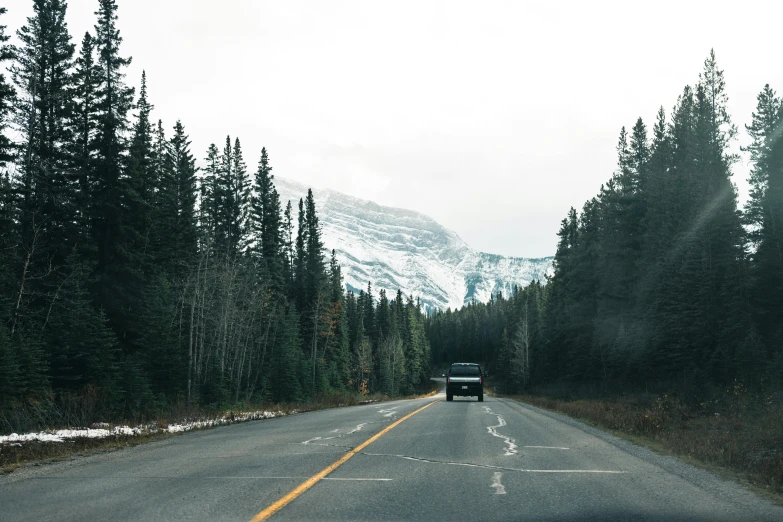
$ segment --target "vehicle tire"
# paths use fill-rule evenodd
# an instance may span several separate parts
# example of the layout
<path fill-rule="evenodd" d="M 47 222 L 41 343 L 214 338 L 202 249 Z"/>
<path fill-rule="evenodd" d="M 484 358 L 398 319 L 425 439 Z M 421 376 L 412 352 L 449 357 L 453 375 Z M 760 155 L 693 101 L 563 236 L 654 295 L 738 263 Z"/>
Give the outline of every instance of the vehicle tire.
<path fill-rule="evenodd" d="M 447 393 L 447 401 L 452 401 L 453 399 L 453 395 L 449 393 Z"/>
<path fill-rule="evenodd" d="M 482 393 L 478 395 L 478 400 L 479 402 L 483 402 L 484 398 L 483 393 Z"/>

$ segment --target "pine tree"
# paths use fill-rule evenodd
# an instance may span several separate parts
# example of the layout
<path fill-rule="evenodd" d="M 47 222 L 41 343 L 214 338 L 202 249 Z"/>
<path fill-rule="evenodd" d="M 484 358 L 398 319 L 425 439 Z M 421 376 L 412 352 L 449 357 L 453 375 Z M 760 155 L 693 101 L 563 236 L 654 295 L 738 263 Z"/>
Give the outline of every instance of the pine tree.
<path fill-rule="evenodd" d="M 642 119 L 638 118 L 632 130 L 629 149 L 629 156 L 628 160 L 632 171 L 635 184 L 635 190 L 639 192 L 643 193 L 645 189 L 647 174 L 646 170 L 650 155 L 647 132 L 647 128 Z"/>
<path fill-rule="evenodd" d="M 17 243 L 18 226 L 17 203 L 13 183 L 7 168 L 7 163 L 13 159 L 14 155 L 13 145 L 5 134 L 9 124 L 11 109 L 15 96 L 15 92 L 12 86 L 8 84 L 4 74 L 0 72 L 0 295 L 9 297 L 13 293 L 11 281 L 13 280 L 12 271 L 14 247 Z M 10 46 L 6 43 L 10 37 L 5 34 L 5 26 L 0 25 L 0 70 L 3 63 L 11 59 L 13 55 Z M 0 312 L 5 320 L 11 302 L 5 302 L 7 298 L 0 298 Z M 0 8 L 0 17 L 6 12 L 6 8 Z"/>
<path fill-rule="evenodd" d="M 376 309 L 375 320 L 378 339 L 383 339 L 392 334 L 391 327 L 391 311 L 388 298 L 387 297 L 385 289 L 381 289 L 379 292 L 378 304 Z"/>
<path fill-rule="evenodd" d="M 149 213 L 148 208 L 152 203 L 155 186 L 155 176 L 153 160 L 153 129 L 150 117 L 153 107 L 149 102 L 147 96 L 147 85 L 146 72 L 143 70 L 138 101 L 136 105 L 138 113 L 133 129 L 133 135 L 129 146 L 128 169 L 128 174 L 137 198 L 145 213 Z"/>
<path fill-rule="evenodd" d="M 77 243 L 78 232 L 74 224 L 75 189 L 70 172 L 68 146 L 72 139 L 69 124 L 73 107 L 70 94 L 74 47 L 70 40 L 65 19 L 67 5 L 61 0 L 36 0 L 33 4 L 33 14 L 17 33 L 20 44 L 15 50 L 15 60 L 10 69 L 18 94 L 14 106 L 14 122 L 21 139 L 16 165 L 16 179 L 5 178 L 6 189 L 13 182 L 14 198 L 19 197 L 13 204 L 8 200 L 4 203 L 14 224 L 16 245 L 11 248 L 15 258 L 11 262 L 16 277 L 12 295 L 16 297 L 11 311 L 9 339 L 16 352 L 12 357 L 19 371 L 17 381 L 22 395 L 41 396 L 48 387 L 48 367 L 47 348 L 40 338 L 40 332 L 45 322 L 45 312 L 58 297 L 57 283 L 69 254 Z M 1 52 L 7 56 L 9 48 L 4 45 Z"/>
<path fill-rule="evenodd" d="M 373 366 L 370 378 L 370 386 L 373 390 L 378 388 L 379 384 L 380 366 L 380 358 L 379 349 L 380 345 L 378 335 L 375 317 L 375 305 L 371 282 L 368 282 L 367 291 L 364 295 L 364 312 L 363 314 L 365 331 L 372 347 L 373 359 Z"/>
<path fill-rule="evenodd" d="M 95 46 L 98 53 L 99 85 L 97 96 L 97 122 L 95 169 L 96 186 L 94 204 L 97 250 L 97 272 L 99 299 L 115 329 L 125 331 L 124 319 L 135 298 L 133 289 L 140 288 L 138 268 L 133 258 L 139 253 L 128 248 L 134 244 L 132 221 L 138 217 L 128 215 L 129 202 L 132 197 L 132 190 L 125 176 L 127 143 L 125 137 L 128 127 L 128 115 L 133 103 L 134 89 L 126 86 L 124 82 L 124 70 L 130 63 L 132 59 L 120 57 L 119 49 L 122 39 L 116 26 L 117 18 L 116 0 L 100 0 L 97 15 Z"/>
<path fill-rule="evenodd" d="M 203 176 L 200 183 L 201 197 L 201 220 L 200 225 L 202 229 L 201 233 L 206 245 L 216 252 L 219 244 L 218 236 L 220 229 L 220 209 L 222 205 L 222 188 L 220 182 L 220 173 L 219 152 L 216 144 L 211 144 L 208 149 Z"/>
<path fill-rule="evenodd" d="M 330 264 L 330 281 L 331 293 L 330 297 L 332 312 L 332 319 L 334 323 L 333 344 L 333 353 L 330 360 L 332 381 L 331 386 L 335 389 L 343 389 L 348 385 L 350 377 L 350 336 L 345 298 L 343 294 L 343 279 L 340 266 L 333 249 Z"/>
<path fill-rule="evenodd" d="M 0 72 L 0 173 L 0 245 L 0 297 L 0 338 L 0 409 L 10 407 L 20 391 L 17 379 L 19 370 L 7 326 L 7 321 L 11 306 L 11 301 L 8 296 L 12 295 L 13 279 L 12 272 L 13 252 L 18 230 L 16 223 L 16 205 L 12 183 L 6 167 L 14 155 L 13 145 L 6 133 L 10 120 L 12 105 L 15 101 L 15 90 L 7 81 L 3 72 Z M 0 25 L 0 66 L 14 56 L 7 42 L 10 38 L 5 32 L 6 26 Z M 0 17 L 6 13 L 6 8 L 0 8 Z"/>
<path fill-rule="evenodd" d="M 374 344 L 377 343 L 378 335 L 375 314 L 375 301 L 372 290 L 372 283 L 368 281 L 367 290 L 364 296 L 365 297 L 364 304 L 364 320 L 365 330 L 368 336 Z"/>
<path fill-rule="evenodd" d="M 283 265 L 281 239 L 281 211 L 279 197 L 274 187 L 268 155 L 266 149 L 262 148 L 261 156 L 255 178 L 254 187 L 254 194 L 251 200 L 251 210 L 250 214 L 255 256 L 257 261 L 276 289 L 282 289 L 284 282 Z"/>
<path fill-rule="evenodd" d="M 661 107 L 658 113 L 656 122 L 653 128 L 653 134 L 646 171 L 646 177 L 644 197 L 645 213 L 643 222 L 644 246 L 644 263 L 649 272 L 657 263 L 672 235 L 671 206 L 677 186 L 672 176 L 672 140 L 667 128 L 665 110 Z M 649 275 L 642 290 L 646 294 L 651 283 Z"/>
<path fill-rule="evenodd" d="M 590 331 L 591 313 L 592 309 L 590 282 L 598 277 L 598 294 L 594 303 L 596 320 L 595 334 L 592 339 L 582 337 L 579 343 L 583 354 L 591 344 L 597 352 L 595 359 L 606 361 L 604 355 L 611 346 L 628 351 L 637 347 L 633 343 L 629 343 L 625 331 L 636 329 L 636 319 L 632 313 L 635 308 L 635 297 L 639 276 L 638 270 L 642 247 L 642 233 L 645 210 L 643 188 L 645 184 L 647 153 L 646 127 L 639 118 L 634 127 L 630 145 L 624 127 L 621 132 L 617 148 L 618 156 L 618 170 L 610 181 L 603 188 L 598 198 L 585 206 L 580 222 L 579 260 L 576 266 L 579 271 L 594 269 L 597 275 L 580 275 L 578 301 L 588 307 L 579 315 L 585 319 L 579 329 L 586 332 Z M 583 361 L 584 377 L 588 378 L 595 371 Z M 593 264 L 594 260 L 598 260 L 598 267 Z M 617 346 L 622 336 L 622 346 Z"/>
<path fill-rule="evenodd" d="M 306 226 L 304 206 L 304 202 L 300 198 L 298 209 L 298 220 L 297 233 L 294 252 L 293 268 L 294 282 L 293 299 L 296 304 L 297 310 L 304 311 L 308 303 L 307 282 L 306 276 L 307 274 L 307 236 L 308 230 Z"/>
<path fill-rule="evenodd" d="M 240 141 L 236 137 L 231 158 L 232 165 L 230 186 L 231 190 L 231 201 L 232 205 L 228 207 L 230 227 L 230 249 L 232 253 L 239 252 L 243 245 L 247 231 L 247 222 L 250 199 L 250 183 L 247 174 L 247 169 L 243 157 Z"/>
<path fill-rule="evenodd" d="M 5 76 L 4 72 L 0 72 L 0 169 L 4 168 L 9 161 L 13 159 L 14 154 L 12 142 L 5 133 L 10 123 L 11 109 L 15 101 L 15 90 L 8 82 Z M 5 34 L 6 26 L 0 24 L 0 66 L 13 58 L 13 52 L 11 47 L 7 43 L 11 36 Z M 0 16 L 4 15 L 7 11 L 5 7 L 0 7 Z M 3 66 L 2 71 L 6 70 Z"/>
<path fill-rule="evenodd" d="M 765 216 L 765 197 L 769 181 L 772 154 L 781 120 L 781 111 L 783 111 L 783 102 L 767 83 L 757 97 L 757 105 L 756 110 L 752 115 L 752 121 L 750 125 L 746 125 L 746 130 L 752 140 L 751 144 L 742 150 L 750 152 L 750 159 L 753 164 L 748 181 L 750 185 L 750 199 L 745 203 L 744 221 L 750 227 L 749 238 L 753 246 L 757 247 L 761 239 L 761 233 Z"/>
<path fill-rule="evenodd" d="M 328 297 L 327 275 L 325 270 L 320 226 L 313 194 L 310 188 L 304 204 L 304 216 L 302 216 L 300 205 L 300 224 L 304 229 L 304 234 L 299 233 L 297 239 L 297 257 L 299 262 L 300 239 L 302 243 L 301 283 L 300 290 L 302 296 L 300 300 L 302 326 L 301 330 L 303 339 L 307 344 L 307 350 L 310 354 L 310 367 L 313 374 L 311 385 L 313 393 L 317 391 L 315 384 L 318 344 L 323 332 L 323 327 L 329 304 Z"/>
<path fill-rule="evenodd" d="M 153 129 L 150 118 L 153 107 L 148 101 L 146 71 L 142 75 L 138 101 L 136 105 L 138 112 L 133 128 L 128 153 L 126 174 L 128 194 L 124 211 L 130 232 L 130 244 L 126 247 L 137 253 L 136 258 L 146 275 L 152 270 L 151 264 L 154 260 L 148 255 L 152 250 L 150 240 L 153 233 L 153 214 L 155 193 L 158 189 L 153 154 Z"/>
<path fill-rule="evenodd" d="M 305 203 L 305 218 L 304 223 L 306 230 L 305 268 L 306 294 L 306 301 L 312 304 L 325 281 L 325 271 L 323 255 L 323 244 L 320 225 L 316 209 L 315 200 L 311 189 L 308 189 L 308 194 Z"/>
<path fill-rule="evenodd" d="M 196 216 L 197 185 L 195 160 L 190 151 L 190 142 L 182 123 L 178 120 L 174 127 L 174 131 L 167 148 L 168 160 L 166 164 L 170 166 L 173 185 L 173 192 L 170 197 L 174 201 L 172 234 L 168 239 L 172 245 L 173 255 L 172 259 L 176 260 L 180 268 L 180 276 L 187 264 L 193 260 L 197 252 L 197 242 L 198 238 Z"/>
<path fill-rule="evenodd" d="M 239 254 L 245 246 L 247 220 L 250 200 L 250 187 L 240 142 L 237 137 L 232 146 L 230 137 L 227 137 L 225 146 L 219 160 L 219 172 L 217 180 L 217 184 L 219 195 L 219 204 L 217 208 L 218 216 L 216 224 L 217 230 L 216 236 L 218 251 L 228 258 L 232 259 Z"/>
<path fill-rule="evenodd" d="M 72 222 L 75 194 L 68 171 L 68 146 L 72 140 L 69 123 L 72 114 L 70 70 L 73 64 L 74 45 L 71 43 L 65 20 L 67 5 L 61 0 L 34 0 L 33 15 L 27 19 L 27 24 L 16 32 L 21 44 L 16 50 L 16 60 L 10 70 L 19 93 L 15 110 L 17 126 L 23 140 L 19 164 L 22 180 L 22 204 L 21 225 L 23 240 L 31 251 L 34 241 L 39 263 L 50 263 L 56 267 L 62 266 L 75 240 Z"/>
<path fill-rule="evenodd" d="M 231 141 L 229 136 L 227 136 L 223 150 L 219 158 L 218 179 L 218 183 L 220 195 L 220 203 L 218 210 L 219 217 L 217 221 L 218 231 L 216 235 L 218 242 L 219 252 L 223 255 L 229 257 L 232 253 L 232 231 L 236 236 L 235 227 L 232 221 L 232 214 L 238 211 L 234 200 L 233 177 L 233 169 L 232 158 L 233 154 Z"/>
<path fill-rule="evenodd" d="M 425 361 L 426 354 L 424 345 L 425 341 L 424 337 L 423 328 L 412 296 L 409 297 L 405 305 L 405 318 L 403 330 L 403 341 L 406 366 L 407 381 L 403 387 L 404 393 L 412 393 L 422 382 L 428 366 L 428 361 Z"/>
<path fill-rule="evenodd" d="M 83 237 L 83 244 L 94 235 L 93 226 L 95 187 L 95 168 L 97 113 L 97 95 L 100 73 L 95 62 L 95 43 L 90 33 L 86 32 L 83 38 L 79 56 L 76 61 L 73 79 L 74 101 L 74 111 L 71 123 L 73 138 L 71 157 L 73 173 L 78 190 L 75 204 L 76 210 L 76 221 Z"/>
<path fill-rule="evenodd" d="M 271 192 L 273 187 L 271 170 L 266 149 L 262 148 L 261 156 L 255 176 L 253 188 L 254 193 L 251 199 L 251 230 L 253 234 L 253 249 L 258 259 L 264 260 L 264 227 L 266 218 L 266 214 L 269 210 L 269 204 Z"/>
<path fill-rule="evenodd" d="M 704 69 L 697 87 L 696 125 L 697 153 L 700 163 L 697 167 L 701 182 L 699 192 L 705 197 L 700 217 L 708 216 L 700 233 L 699 247 L 702 259 L 708 262 L 703 276 L 708 285 L 702 286 L 706 324 L 703 338 L 712 341 L 704 343 L 701 352 L 702 361 L 708 361 L 720 352 L 729 351 L 744 338 L 747 325 L 747 302 L 745 298 L 745 253 L 744 236 L 737 208 L 736 188 L 731 181 L 731 167 L 737 157 L 729 151 L 729 146 L 736 135 L 736 130 L 728 114 L 726 89 L 723 73 L 717 66 L 713 51 L 705 61 Z"/>
<path fill-rule="evenodd" d="M 769 346 L 780 346 L 783 341 L 783 328 L 779 320 L 783 311 L 783 242 L 783 163 L 783 102 L 767 84 L 758 96 L 757 108 L 750 125 L 745 127 L 753 140 L 748 148 L 753 166 L 749 180 L 751 186 L 750 197 L 745 207 L 744 219 L 750 230 L 750 239 L 755 250 L 752 254 L 752 264 L 751 268 L 753 305 L 755 320 L 763 340 Z"/>
<path fill-rule="evenodd" d="M 572 272 L 576 266 L 575 255 L 578 233 L 578 217 L 575 209 L 571 208 L 567 218 L 563 219 L 559 230 L 557 234 L 559 238 L 554 261 L 554 274 L 550 281 L 552 295 L 547 312 L 550 335 L 548 341 L 548 355 L 545 365 L 544 374 L 549 378 L 554 379 L 567 373 L 566 363 L 567 359 L 566 355 L 573 346 L 573 339 L 575 335 L 570 315 L 571 299 L 571 291 L 574 284 L 574 279 Z"/>
<path fill-rule="evenodd" d="M 148 241 L 147 250 L 159 269 L 170 273 L 177 261 L 175 249 L 171 240 L 175 232 L 177 217 L 177 184 L 171 159 L 170 142 L 166 137 L 162 121 L 158 120 L 153 133 L 150 159 L 151 177 L 154 189 L 152 196 L 152 227 Z"/>
<path fill-rule="evenodd" d="M 282 230 L 282 237 L 284 286 L 289 297 L 294 294 L 294 289 L 293 285 L 294 277 L 294 264 L 295 258 L 293 236 L 293 221 L 291 200 L 289 200 L 286 205 L 283 221 Z"/>
<path fill-rule="evenodd" d="M 269 203 L 269 211 L 266 215 L 267 221 L 264 228 L 267 239 L 264 256 L 268 259 L 267 264 L 271 279 L 277 290 L 284 288 L 284 282 L 286 278 L 286 255 L 283 251 L 284 247 L 282 235 L 284 231 L 284 227 L 283 216 L 279 194 L 273 185 L 270 196 Z"/>

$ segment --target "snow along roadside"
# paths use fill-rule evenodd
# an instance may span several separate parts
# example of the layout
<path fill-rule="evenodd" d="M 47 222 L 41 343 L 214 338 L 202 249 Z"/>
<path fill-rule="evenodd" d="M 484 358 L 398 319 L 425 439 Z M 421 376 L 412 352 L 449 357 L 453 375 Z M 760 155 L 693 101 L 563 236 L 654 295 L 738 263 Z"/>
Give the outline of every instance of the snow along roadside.
<path fill-rule="evenodd" d="M 116 436 L 138 436 L 162 433 L 180 433 L 198 429 L 227 425 L 239 422 L 272 418 L 289 415 L 281 411 L 255 411 L 257 412 L 234 413 L 220 418 L 169 424 L 164 428 L 154 424 L 133 427 L 125 426 L 116 426 L 110 428 L 108 424 L 102 423 L 94 424 L 89 428 L 80 428 L 53 430 L 21 434 L 13 433 L 9 435 L 0 436 L 0 444 L 15 444 L 19 445 L 24 442 L 63 442 L 67 440 L 84 439 L 101 439 Z"/>

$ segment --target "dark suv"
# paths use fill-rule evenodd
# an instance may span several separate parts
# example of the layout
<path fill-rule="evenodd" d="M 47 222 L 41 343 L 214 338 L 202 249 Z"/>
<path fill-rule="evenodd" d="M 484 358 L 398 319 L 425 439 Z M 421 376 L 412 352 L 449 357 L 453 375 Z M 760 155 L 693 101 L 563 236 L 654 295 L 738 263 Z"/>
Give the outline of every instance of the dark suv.
<path fill-rule="evenodd" d="M 483 402 L 483 375 L 479 365 L 472 363 L 453 363 L 447 376 L 447 385 L 446 387 L 447 401 L 452 401 L 454 396 L 477 396 L 479 402 Z"/>

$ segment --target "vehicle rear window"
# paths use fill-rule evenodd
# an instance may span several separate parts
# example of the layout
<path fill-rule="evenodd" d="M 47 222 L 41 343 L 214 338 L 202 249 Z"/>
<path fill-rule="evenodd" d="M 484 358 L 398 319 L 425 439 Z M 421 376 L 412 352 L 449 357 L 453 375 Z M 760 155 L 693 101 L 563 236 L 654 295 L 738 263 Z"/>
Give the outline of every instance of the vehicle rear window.
<path fill-rule="evenodd" d="M 480 370 L 478 365 L 453 365 L 450 370 L 450 374 L 454 376 L 460 375 L 461 376 L 480 376 Z"/>

